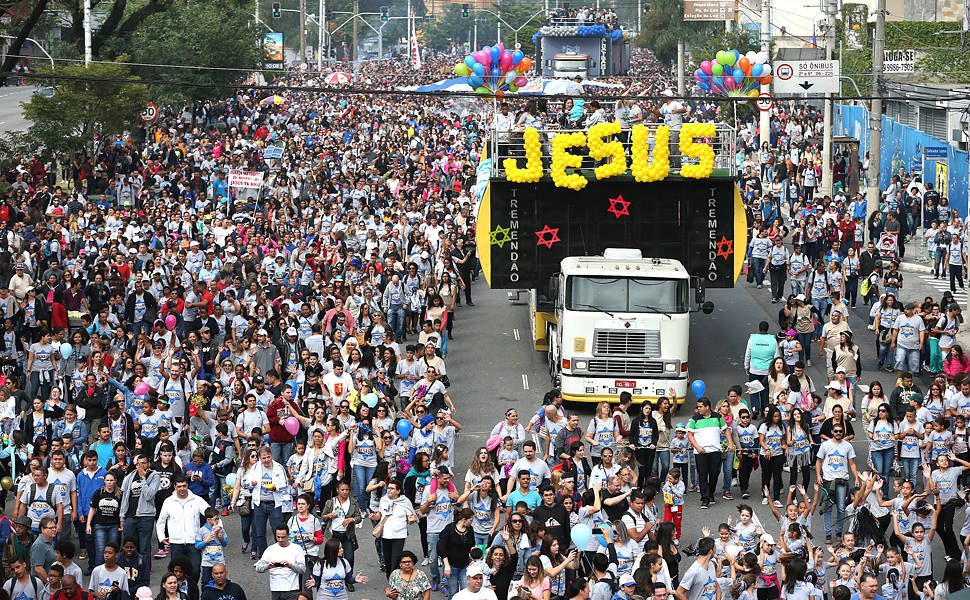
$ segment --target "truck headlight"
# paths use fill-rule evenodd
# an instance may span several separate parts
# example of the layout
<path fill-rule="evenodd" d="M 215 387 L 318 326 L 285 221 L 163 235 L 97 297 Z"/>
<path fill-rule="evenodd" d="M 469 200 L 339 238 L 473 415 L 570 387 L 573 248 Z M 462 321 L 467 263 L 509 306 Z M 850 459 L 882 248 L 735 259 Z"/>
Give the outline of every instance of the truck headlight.
<path fill-rule="evenodd" d="M 589 363 L 585 360 L 576 360 L 575 363 L 575 369 L 578 370 L 586 370 Z"/>
<path fill-rule="evenodd" d="M 664 368 L 665 372 L 670 373 L 674 373 L 676 369 L 676 364 L 672 362 L 667 362 L 669 363 L 665 363 Z"/>

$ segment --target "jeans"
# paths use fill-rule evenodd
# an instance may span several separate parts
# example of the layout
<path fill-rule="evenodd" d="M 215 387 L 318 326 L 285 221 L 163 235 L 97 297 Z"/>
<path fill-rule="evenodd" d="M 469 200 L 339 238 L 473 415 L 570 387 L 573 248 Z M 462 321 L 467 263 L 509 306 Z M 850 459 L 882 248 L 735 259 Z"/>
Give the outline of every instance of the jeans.
<path fill-rule="evenodd" d="M 749 269 L 752 269 L 755 281 L 759 286 L 763 285 L 765 274 L 764 270 L 766 263 L 766 259 L 752 256 L 750 259 Z"/>
<path fill-rule="evenodd" d="M 396 339 L 398 342 L 403 341 L 404 337 L 405 314 L 403 305 L 391 305 L 387 311 L 387 322 L 391 330 L 395 333 Z"/>
<path fill-rule="evenodd" d="M 885 364 L 886 366 L 891 367 L 890 361 L 891 343 L 885 343 L 885 344 L 878 342 L 878 335 L 877 337 L 878 359 L 878 366 L 881 367 Z"/>
<path fill-rule="evenodd" d="M 279 443 L 271 443 L 270 447 L 273 458 L 274 461 L 282 465 L 286 465 L 287 461 L 293 453 L 293 442 Z"/>
<path fill-rule="evenodd" d="M 835 497 L 830 499 L 835 503 L 823 513 L 824 530 L 826 537 L 831 537 L 833 531 L 832 514 L 834 508 L 837 514 L 837 522 L 835 526 L 835 532 L 837 536 L 841 536 L 845 517 L 845 511 L 847 488 L 847 484 L 837 484 L 831 483 L 828 487 L 834 487 Z"/>
<path fill-rule="evenodd" d="M 125 520 L 124 525 L 124 537 L 134 537 L 138 540 L 139 548 L 139 553 L 144 561 L 147 572 L 146 576 L 150 578 L 152 557 L 150 549 L 151 545 L 155 522 L 155 517 L 154 516 L 134 517 Z"/>
<path fill-rule="evenodd" d="M 850 308 L 856 306 L 859 284 L 859 275 L 846 277 L 845 292 L 845 298 L 849 301 Z"/>
<path fill-rule="evenodd" d="M 53 384 L 54 371 L 44 372 L 48 375 L 46 381 L 42 381 L 41 372 L 37 371 L 32 371 L 29 375 L 27 391 L 29 398 L 39 397 L 43 399 L 49 398 Z"/>
<path fill-rule="evenodd" d="M 670 468 L 670 455 L 669 450 L 656 450 L 652 471 L 652 472 L 658 475 L 661 481 L 666 481 L 667 475 Z"/>
<path fill-rule="evenodd" d="M 800 360 L 804 362 L 810 360 L 811 354 L 811 348 L 813 332 L 809 332 L 807 333 L 798 333 L 798 338 L 802 349 L 799 353 Z"/>
<path fill-rule="evenodd" d="M 447 577 L 448 587 L 447 599 L 450 600 L 459 591 L 465 588 L 466 578 L 466 567 L 459 568 L 451 567 L 451 575 Z"/>
<path fill-rule="evenodd" d="M 895 452 L 895 448 L 891 447 L 886 449 L 880 450 L 871 449 L 870 454 L 874 468 L 883 479 L 882 492 L 884 498 L 888 498 L 890 474 Z"/>
<path fill-rule="evenodd" d="M 791 295 L 796 295 L 804 293 L 806 288 L 806 281 L 803 277 L 800 281 L 793 278 L 789 281 L 790 287 L 790 291 Z"/>
<path fill-rule="evenodd" d="M 768 390 L 768 380 L 767 375 L 761 375 L 750 373 L 748 376 L 748 381 L 758 381 L 762 383 L 764 387 L 762 391 L 750 394 L 750 406 L 751 410 L 754 415 L 760 415 L 763 406 L 769 405 Z"/>
<path fill-rule="evenodd" d="M 729 493 L 731 490 L 732 477 L 735 451 L 725 451 L 723 454 L 724 457 L 722 461 L 722 477 L 723 475 L 722 489 L 724 493 Z"/>
<path fill-rule="evenodd" d="M 90 558 L 93 562 L 93 566 L 100 566 L 103 562 L 103 551 L 108 541 L 112 541 L 118 543 L 120 542 L 120 532 L 117 526 L 113 525 L 101 525 L 95 524 L 92 526 L 93 538 L 93 545 L 90 551 Z"/>
<path fill-rule="evenodd" d="M 912 482 L 915 491 L 918 480 L 922 479 L 921 477 L 916 478 L 920 471 L 921 459 L 919 458 L 901 458 L 900 460 L 903 468 L 904 480 Z"/>
<path fill-rule="evenodd" d="M 474 541 L 476 546 L 481 545 L 488 545 L 491 536 L 487 533 L 483 534 L 476 533 L 474 535 Z"/>
<path fill-rule="evenodd" d="M 136 338 L 141 333 L 145 333 L 145 335 L 150 336 L 152 333 L 152 324 L 146 321 L 139 321 L 134 323 L 133 324 L 133 332 Z"/>
<path fill-rule="evenodd" d="M 915 375 L 919 375 L 920 365 L 920 349 L 908 349 L 897 345 L 895 356 L 895 366 L 897 370 L 904 371 L 912 371 Z"/>
<path fill-rule="evenodd" d="M 815 332 L 815 336 L 820 336 L 825 319 L 824 318 L 829 306 L 829 301 L 827 297 L 825 298 L 812 298 L 812 304 L 817 309 L 820 316 L 819 323 L 816 327 Z"/>
<path fill-rule="evenodd" d="M 253 548 L 259 558 L 267 548 L 267 519 L 274 536 L 276 527 L 282 522 L 282 514 L 281 509 L 277 507 L 272 503 L 261 503 L 252 507 L 252 530 Z"/>
<path fill-rule="evenodd" d="M 437 543 L 441 532 L 435 533 L 427 532 L 427 538 L 429 549 L 430 576 L 432 581 L 440 581 L 439 563 L 438 565 L 439 558 L 437 551 Z"/>
<path fill-rule="evenodd" d="M 253 519 L 253 514 L 251 510 L 248 515 L 240 515 L 241 535 L 244 543 L 248 546 L 251 540 L 251 534 Z"/>
<path fill-rule="evenodd" d="M 713 498 L 715 487 L 716 489 L 722 455 L 721 451 L 713 452 L 696 453 L 694 456 L 696 461 L 701 498 L 702 503 L 709 503 Z"/>
<path fill-rule="evenodd" d="M 781 299 L 784 294 L 784 289 L 786 281 L 787 272 L 783 265 L 780 267 L 769 267 L 769 271 L 772 296 L 773 299 Z"/>
<path fill-rule="evenodd" d="M 188 586 L 190 600 L 197 600 L 199 596 L 198 584 L 201 573 L 201 553 L 200 549 L 196 548 L 194 543 L 180 544 L 170 543 L 171 554 L 171 558 L 182 556 L 188 557 L 192 565 L 192 572 L 187 574 Z"/>
<path fill-rule="evenodd" d="M 353 495 L 357 500 L 360 507 L 366 508 L 369 504 L 369 494 L 366 490 L 366 485 L 373 477 L 377 467 L 370 467 L 355 465 L 352 468 L 352 473 Z"/>

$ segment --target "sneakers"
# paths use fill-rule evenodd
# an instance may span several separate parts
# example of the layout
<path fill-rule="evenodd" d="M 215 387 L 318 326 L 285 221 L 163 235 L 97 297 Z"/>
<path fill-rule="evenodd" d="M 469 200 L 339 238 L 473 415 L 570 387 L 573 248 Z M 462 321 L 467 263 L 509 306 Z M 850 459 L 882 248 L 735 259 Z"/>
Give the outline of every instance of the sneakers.
<path fill-rule="evenodd" d="M 783 506 L 781 501 L 776 499 L 776 500 L 773 501 L 774 506 L 780 508 Z"/>
<path fill-rule="evenodd" d="M 248 544 L 246 544 L 244 543 L 241 548 L 241 553 L 245 554 L 246 553 L 248 552 Z"/>
<path fill-rule="evenodd" d="M 723 493 L 722 498 L 726 500 L 733 500 L 734 498 L 730 491 L 727 491 Z"/>
<path fill-rule="evenodd" d="M 251 560 L 256 561 L 258 558 L 257 553 L 254 551 L 253 550 L 250 554 Z"/>
<path fill-rule="evenodd" d="M 812 366 L 812 362 L 810 358 L 808 361 L 807 359 L 807 366 L 810 367 Z"/>
<path fill-rule="evenodd" d="M 700 509 L 709 509 L 709 504 L 705 502 L 700 505 Z"/>
<path fill-rule="evenodd" d="M 82 550 L 79 555 L 78 558 L 81 560 L 86 560 L 87 558 L 87 552 Z"/>
<path fill-rule="evenodd" d="M 767 505 L 769 501 L 770 500 L 766 497 L 765 496 L 762 500 L 761 504 L 763 505 Z"/>
<path fill-rule="evenodd" d="M 153 555 L 153 559 L 158 560 L 165 559 L 168 555 L 168 551 L 163 548 L 158 550 L 158 552 Z"/>
<path fill-rule="evenodd" d="M 431 584 L 431 591 L 437 591 L 439 586 L 439 584 L 438 582 L 433 580 Z"/>
<path fill-rule="evenodd" d="M 429 559 L 426 557 L 422 560 L 421 565 L 422 566 L 428 566 L 429 564 Z"/>
<path fill-rule="evenodd" d="M 743 493 L 742 491 L 741 497 L 742 499 L 746 499 L 750 498 L 750 494 L 746 491 L 744 491 Z"/>
<path fill-rule="evenodd" d="M 449 589 L 448 582 L 447 581 L 443 581 L 440 586 L 440 589 L 442 592 L 446 597 L 450 595 L 450 591 Z"/>

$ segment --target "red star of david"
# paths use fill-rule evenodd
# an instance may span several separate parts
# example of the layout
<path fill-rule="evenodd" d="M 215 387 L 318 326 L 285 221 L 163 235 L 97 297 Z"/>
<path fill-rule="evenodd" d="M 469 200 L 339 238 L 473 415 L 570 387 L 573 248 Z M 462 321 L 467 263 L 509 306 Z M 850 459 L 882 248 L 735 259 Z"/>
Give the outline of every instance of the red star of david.
<path fill-rule="evenodd" d="M 538 237 L 537 245 L 544 245 L 548 248 L 551 248 L 553 243 L 561 242 L 558 233 L 560 228 L 551 228 L 546 224 L 542 230 L 535 232 Z M 547 234 L 549 234 L 549 239 L 545 238 Z"/>
<path fill-rule="evenodd" d="M 614 214 L 618 220 L 621 216 L 629 216 L 630 214 L 628 208 L 631 204 L 631 202 L 623 200 L 622 195 L 620 195 L 616 198 L 609 198 L 610 206 L 608 211 Z"/>
<path fill-rule="evenodd" d="M 733 240 L 728 240 L 723 234 L 721 240 L 717 244 L 717 257 L 727 259 L 734 252 L 733 247 Z"/>

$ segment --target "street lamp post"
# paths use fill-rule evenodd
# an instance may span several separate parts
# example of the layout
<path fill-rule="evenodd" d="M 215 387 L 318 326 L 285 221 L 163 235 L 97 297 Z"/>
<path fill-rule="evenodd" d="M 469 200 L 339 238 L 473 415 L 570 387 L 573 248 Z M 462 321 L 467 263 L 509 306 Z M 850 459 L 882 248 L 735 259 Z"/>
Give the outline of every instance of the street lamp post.
<path fill-rule="evenodd" d="M 513 27 L 503 19 L 496 13 L 490 10 L 482 8 L 475 8 L 472 10 L 489 13 L 497 19 L 497 43 L 500 39 L 500 35 L 499 24 L 502 24 L 513 31 L 514 35 L 515 43 L 518 44 L 518 33 L 527 25 L 538 16 L 547 12 L 544 8 L 536 12 L 517 28 Z M 472 48 L 477 47 L 477 18 L 475 24 L 475 41 Z"/>
<path fill-rule="evenodd" d="M 52 69 L 55 67 L 54 59 L 52 57 L 44 47 L 35 39 L 30 37 L 26 37 L 24 41 L 28 41 L 32 43 L 50 60 Z M 0 38 L 11 39 L 16 39 L 15 36 L 8 35 L 4 35 L 0 34 Z"/>

